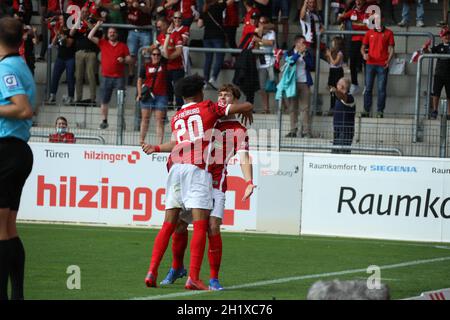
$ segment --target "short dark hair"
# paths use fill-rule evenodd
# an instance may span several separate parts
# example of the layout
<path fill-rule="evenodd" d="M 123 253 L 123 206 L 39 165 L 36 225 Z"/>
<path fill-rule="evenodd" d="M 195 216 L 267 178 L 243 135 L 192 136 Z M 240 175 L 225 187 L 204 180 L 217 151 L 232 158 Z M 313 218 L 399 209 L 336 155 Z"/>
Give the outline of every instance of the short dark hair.
<path fill-rule="evenodd" d="M 193 97 L 200 93 L 203 89 L 205 82 L 204 78 L 200 76 L 197 74 L 194 75 L 185 77 L 179 80 L 175 83 L 175 94 L 176 96 L 180 96 L 184 98 L 188 98 Z"/>
<path fill-rule="evenodd" d="M 56 119 L 55 124 L 56 125 L 59 120 L 61 120 L 65 122 L 67 126 L 68 124 L 68 122 L 66 118 L 62 116 L 60 116 Z"/>
<path fill-rule="evenodd" d="M 239 88 L 232 84 L 225 84 L 218 90 L 219 94 L 221 92 L 228 92 L 232 94 L 235 99 L 239 99 L 241 95 Z"/>
<path fill-rule="evenodd" d="M 10 17 L 4 17 L 0 19 L 0 44 L 1 44 L 10 48 L 19 48 L 23 40 L 22 38 L 23 34 L 23 25 L 21 21 Z"/>
<path fill-rule="evenodd" d="M 294 43 L 295 43 L 299 40 L 302 39 L 306 40 L 306 39 L 303 35 L 299 34 L 297 35 L 296 35 L 294 39 Z"/>

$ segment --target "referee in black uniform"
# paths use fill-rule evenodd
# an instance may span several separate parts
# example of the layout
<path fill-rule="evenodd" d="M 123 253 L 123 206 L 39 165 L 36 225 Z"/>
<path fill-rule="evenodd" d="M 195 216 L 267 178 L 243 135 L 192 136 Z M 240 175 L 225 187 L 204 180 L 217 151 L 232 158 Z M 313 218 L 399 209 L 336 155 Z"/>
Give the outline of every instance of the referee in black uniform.
<path fill-rule="evenodd" d="M 16 220 L 23 186 L 32 169 L 33 159 L 33 154 L 27 143 L 30 137 L 31 119 L 33 115 L 35 94 L 35 85 L 33 77 L 23 58 L 19 54 L 19 48 L 22 42 L 23 26 L 21 22 L 10 17 L 0 18 L 0 300 L 8 300 L 8 279 L 12 285 L 10 299 L 19 300 L 24 298 L 23 289 L 25 254 L 24 248 L 16 230 Z"/>

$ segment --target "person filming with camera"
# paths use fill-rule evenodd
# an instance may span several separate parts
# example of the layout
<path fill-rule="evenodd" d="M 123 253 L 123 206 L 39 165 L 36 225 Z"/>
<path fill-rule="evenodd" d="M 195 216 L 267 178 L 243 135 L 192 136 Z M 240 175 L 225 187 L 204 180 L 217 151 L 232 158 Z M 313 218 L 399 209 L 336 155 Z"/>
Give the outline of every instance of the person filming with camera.
<path fill-rule="evenodd" d="M 154 111 L 156 123 L 156 143 L 160 145 L 163 141 L 164 133 L 164 120 L 166 113 L 168 103 L 167 88 L 167 83 L 166 79 L 167 73 L 166 63 L 162 62 L 160 49 L 155 47 L 148 51 L 144 51 L 145 62 L 144 67 L 140 71 L 137 83 L 137 101 L 140 101 L 141 111 L 140 142 L 141 146 L 145 141 L 149 126 L 149 121 L 153 110 Z"/>
<path fill-rule="evenodd" d="M 57 58 L 54 64 L 52 77 L 51 80 L 50 95 L 47 102 L 50 104 L 56 104 L 56 96 L 60 80 L 63 73 L 66 72 L 66 76 L 68 88 L 68 96 L 62 99 L 64 104 L 69 105 L 74 102 L 75 84 L 75 53 L 74 38 L 70 35 L 70 31 L 67 26 L 67 21 L 68 15 L 60 15 L 59 18 L 58 23 L 55 29 L 55 34 L 52 40 L 52 46 L 57 48 Z"/>

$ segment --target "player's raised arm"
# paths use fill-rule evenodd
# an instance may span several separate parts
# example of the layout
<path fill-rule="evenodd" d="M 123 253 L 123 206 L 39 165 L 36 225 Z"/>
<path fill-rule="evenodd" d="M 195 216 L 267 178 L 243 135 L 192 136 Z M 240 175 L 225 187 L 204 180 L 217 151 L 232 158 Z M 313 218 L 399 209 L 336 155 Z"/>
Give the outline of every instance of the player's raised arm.
<path fill-rule="evenodd" d="M 233 114 L 241 114 L 245 113 L 250 112 L 253 110 L 253 104 L 252 104 L 249 102 L 245 102 L 241 103 L 233 103 L 228 106 L 228 115 Z"/>
<path fill-rule="evenodd" d="M 171 152 L 175 145 L 176 145 L 176 141 L 172 141 L 159 145 L 154 145 L 142 143 L 142 148 L 144 152 L 145 153 L 149 155 L 156 152 Z"/>
<path fill-rule="evenodd" d="M 244 196 L 242 200 L 242 201 L 246 201 L 252 194 L 255 187 L 257 186 L 253 184 L 253 169 L 249 153 L 248 151 L 241 151 L 239 153 L 241 169 L 242 172 L 247 185 Z"/>

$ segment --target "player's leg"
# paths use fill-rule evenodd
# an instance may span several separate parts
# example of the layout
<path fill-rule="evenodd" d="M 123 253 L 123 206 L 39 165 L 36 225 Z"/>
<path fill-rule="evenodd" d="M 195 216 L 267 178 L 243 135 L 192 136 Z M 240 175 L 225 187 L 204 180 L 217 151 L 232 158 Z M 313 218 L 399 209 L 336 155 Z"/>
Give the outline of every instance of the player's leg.
<path fill-rule="evenodd" d="M 182 203 L 180 191 L 181 190 L 180 181 L 180 175 L 184 169 L 182 164 L 174 164 L 170 170 L 167 182 L 166 193 L 166 208 L 165 219 L 162 227 L 155 239 L 153 247 L 150 265 L 145 281 L 147 287 L 156 287 L 156 281 L 158 273 L 158 268 L 168 245 L 171 236 L 175 229 L 183 203 Z"/>
<path fill-rule="evenodd" d="M 209 290 L 223 290 L 223 288 L 219 282 L 219 271 L 221 263 L 222 255 L 222 240 L 220 230 L 220 228 L 224 214 L 225 202 L 225 193 L 222 192 L 216 189 L 213 189 L 214 206 L 209 219 L 208 234 L 209 245 L 208 250 L 208 257 L 210 269 L 210 273 Z"/>
<path fill-rule="evenodd" d="M 7 224 L 9 240 L 10 252 L 10 270 L 9 274 L 10 276 L 12 289 L 11 294 L 11 300 L 24 300 L 24 293 L 23 289 L 24 285 L 25 254 L 25 250 L 22 242 L 17 232 L 16 223 L 17 211 L 11 210 L 8 220 L 8 224 Z"/>
<path fill-rule="evenodd" d="M 192 222 L 192 216 L 190 212 L 182 211 L 176 226 L 175 230 L 172 235 L 172 257 L 173 255 L 172 265 L 164 280 L 162 280 L 160 284 L 163 285 L 173 284 L 176 280 L 183 277 L 187 275 L 187 271 L 184 267 L 184 256 L 188 241 L 188 233 L 187 228 L 190 222 Z"/>
<path fill-rule="evenodd" d="M 10 214 L 10 208 L 0 208 L 0 301 L 4 300 L 8 300 L 8 296 L 7 292 L 9 272 L 9 251 L 8 249 L 9 245 L 9 241 L 7 228 L 8 222 L 8 218 Z"/>
<path fill-rule="evenodd" d="M 156 281 L 158 274 L 158 269 L 161 261 L 168 246 L 169 241 L 171 236 L 175 229 L 179 214 L 180 210 L 179 208 L 173 208 L 171 209 L 166 209 L 165 219 L 163 225 L 155 239 L 153 247 L 150 265 L 145 281 L 147 287 L 156 287 Z"/>
<path fill-rule="evenodd" d="M 204 254 L 206 243 L 206 238 L 208 226 L 208 222 L 210 211 L 211 210 L 198 208 L 192 208 L 193 222 L 193 234 L 190 247 L 190 258 L 189 277 L 186 283 L 185 288 L 191 290 L 208 290 L 208 287 L 204 285 L 200 278 L 200 272 Z"/>

